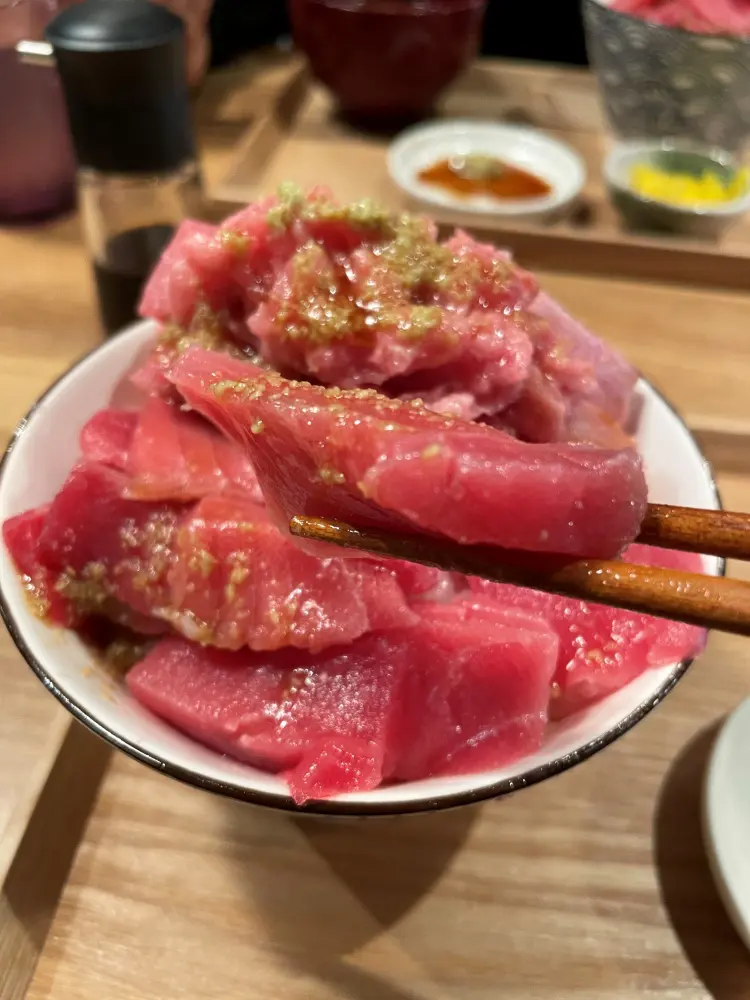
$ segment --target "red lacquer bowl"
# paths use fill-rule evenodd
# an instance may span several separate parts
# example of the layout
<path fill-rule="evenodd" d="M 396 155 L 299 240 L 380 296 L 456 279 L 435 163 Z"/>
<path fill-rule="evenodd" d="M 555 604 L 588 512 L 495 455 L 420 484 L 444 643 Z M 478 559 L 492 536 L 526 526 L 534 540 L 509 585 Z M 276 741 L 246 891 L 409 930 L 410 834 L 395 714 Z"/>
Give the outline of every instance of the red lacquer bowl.
<path fill-rule="evenodd" d="M 380 117 L 416 117 L 428 111 L 441 92 L 465 69 L 477 54 L 486 0 L 304 0 L 288 0 L 295 42 L 307 55 L 314 75 L 334 93 L 344 111 L 350 114 Z"/>

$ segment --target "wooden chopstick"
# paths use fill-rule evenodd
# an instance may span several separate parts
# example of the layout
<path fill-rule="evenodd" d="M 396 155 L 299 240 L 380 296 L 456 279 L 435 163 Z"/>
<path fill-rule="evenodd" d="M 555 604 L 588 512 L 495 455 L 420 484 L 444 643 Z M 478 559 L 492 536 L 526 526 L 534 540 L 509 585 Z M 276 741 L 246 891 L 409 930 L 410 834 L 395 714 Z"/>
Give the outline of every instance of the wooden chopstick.
<path fill-rule="evenodd" d="M 397 558 L 483 578 L 553 593 L 742 635 L 750 635 L 750 583 L 655 567 L 630 564 L 615 560 L 572 560 L 510 551 L 490 546 L 464 545 L 455 542 L 370 529 L 361 530 L 339 522 L 298 515 L 290 520 L 290 531 L 295 536 L 361 550 L 381 556 Z"/>
<path fill-rule="evenodd" d="M 662 547 L 743 560 L 750 560 L 750 514 L 718 510 L 707 510 L 660 504 L 649 504 L 637 541 Z"/>

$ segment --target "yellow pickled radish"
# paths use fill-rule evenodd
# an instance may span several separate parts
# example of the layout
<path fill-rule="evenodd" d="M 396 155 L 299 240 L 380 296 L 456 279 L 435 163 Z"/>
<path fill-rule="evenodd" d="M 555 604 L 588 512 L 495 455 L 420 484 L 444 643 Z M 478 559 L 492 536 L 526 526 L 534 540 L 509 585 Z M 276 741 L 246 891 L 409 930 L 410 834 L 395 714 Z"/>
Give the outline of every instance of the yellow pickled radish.
<path fill-rule="evenodd" d="M 744 168 L 735 172 L 727 182 L 716 172 L 706 169 L 698 176 L 685 173 L 678 173 L 660 169 L 648 163 L 641 163 L 634 166 L 631 170 L 629 180 L 634 191 L 644 197 L 675 205 L 690 206 L 700 204 L 721 203 L 731 201 L 743 194 L 748 189 L 749 171 Z"/>

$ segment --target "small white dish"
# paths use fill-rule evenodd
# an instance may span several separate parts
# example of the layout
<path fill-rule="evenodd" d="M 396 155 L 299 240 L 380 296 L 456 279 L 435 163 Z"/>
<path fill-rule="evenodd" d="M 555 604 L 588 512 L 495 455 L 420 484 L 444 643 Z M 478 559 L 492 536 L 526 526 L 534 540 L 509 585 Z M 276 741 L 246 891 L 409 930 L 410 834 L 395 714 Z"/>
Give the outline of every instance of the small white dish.
<path fill-rule="evenodd" d="M 282 778 L 225 757 L 187 738 L 138 705 L 123 684 L 103 669 L 75 633 L 51 628 L 34 616 L 7 552 L 0 546 L 0 612 L 17 647 L 42 682 L 81 723 L 131 757 L 183 782 L 251 803 L 298 811 Z M 307 804 L 302 811 L 363 817 L 436 810 L 494 798 L 556 776 L 612 743 L 646 716 L 668 693 L 691 664 L 689 660 L 645 672 L 621 690 L 560 723 L 551 724 L 539 751 L 497 770 L 409 782 Z M 39 400 L 19 426 L 0 466 L 0 521 L 53 499 L 79 455 L 79 433 L 85 422 L 120 390 L 125 376 L 153 343 L 157 327 L 149 321 L 133 325 L 79 361 Z M 651 501 L 718 509 L 720 505 L 709 467 L 685 424 L 658 392 L 642 379 L 638 387 L 641 411 L 637 442 L 645 463 Z M 704 556 L 704 571 L 715 576 L 723 572 L 723 561 Z"/>
<path fill-rule="evenodd" d="M 723 726 L 713 748 L 705 779 L 703 810 L 704 839 L 711 869 L 720 895 L 735 928 L 745 944 L 750 950 L 750 767 L 750 699 L 747 699 L 731 714 Z"/>
<path fill-rule="evenodd" d="M 539 220 L 561 214 L 579 195 L 586 180 L 586 169 L 582 159 L 572 148 L 541 131 L 526 127 L 470 120 L 450 120 L 442 122 L 415 126 L 402 132 L 390 146 L 387 159 L 389 172 L 393 181 L 412 198 L 422 202 L 467 213 Z M 552 188 L 551 193 L 542 197 L 510 200 L 479 196 L 461 197 L 419 180 L 418 176 L 421 171 L 444 159 L 465 156 L 470 154 L 488 155 L 538 176 Z"/>
<path fill-rule="evenodd" d="M 630 176 L 633 167 L 642 163 L 661 165 L 659 160 L 665 157 L 680 158 L 692 169 L 738 170 L 742 165 L 740 160 L 727 151 L 711 147 L 701 148 L 684 141 L 665 139 L 661 140 L 634 140 L 618 142 L 610 150 L 602 164 L 603 177 L 611 198 L 625 220 L 632 228 L 643 231 L 666 232 L 715 240 L 750 210 L 750 187 L 734 199 L 724 202 L 682 205 L 661 201 L 642 195 L 632 187 Z"/>

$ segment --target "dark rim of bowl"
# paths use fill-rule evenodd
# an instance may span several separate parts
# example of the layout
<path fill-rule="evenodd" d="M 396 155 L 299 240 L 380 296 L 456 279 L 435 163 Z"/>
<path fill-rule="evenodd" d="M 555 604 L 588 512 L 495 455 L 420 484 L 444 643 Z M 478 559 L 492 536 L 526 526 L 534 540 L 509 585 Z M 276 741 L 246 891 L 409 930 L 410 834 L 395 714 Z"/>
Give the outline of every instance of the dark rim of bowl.
<path fill-rule="evenodd" d="M 583 0 L 587 5 L 603 9 L 613 16 L 640 25 L 646 25 L 655 31 L 670 35 L 680 34 L 692 39 L 702 38 L 744 43 L 750 42 L 750 35 L 735 35 L 723 33 L 711 33 L 692 31 L 683 27 L 662 25 L 634 15 L 628 12 L 617 10 L 601 0 Z"/>
<path fill-rule="evenodd" d="M 390 816 L 446 810 L 497 798 L 536 784 L 576 766 L 611 744 L 631 729 L 659 704 L 688 670 L 695 657 L 681 661 L 655 694 L 644 701 L 615 726 L 576 750 L 510 778 L 503 779 L 479 788 L 422 800 L 384 803 L 357 803 L 334 800 L 314 800 L 300 807 L 287 795 L 259 791 L 204 776 L 189 768 L 168 762 L 119 735 L 95 717 L 57 685 L 26 643 L 0 587 L 0 614 L 16 647 L 42 683 L 74 717 L 96 735 L 131 758 L 188 785 L 243 802 L 302 815 L 322 815 L 347 817 Z M 13 449 L 36 412 L 54 390 L 101 348 L 100 344 L 80 358 L 41 395 L 18 424 L 0 461 L 0 486 Z M 719 507 L 723 506 L 712 468 L 680 414 L 670 402 L 649 382 L 649 386 L 676 418 L 695 446 L 703 462 L 713 494 Z M 719 576 L 726 575 L 726 560 L 719 560 Z"/>

